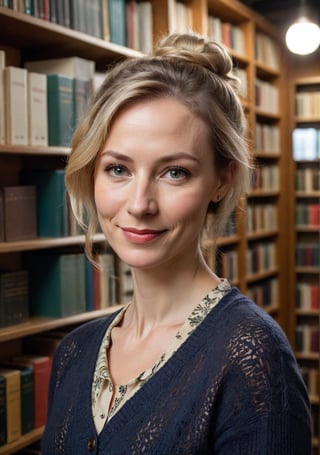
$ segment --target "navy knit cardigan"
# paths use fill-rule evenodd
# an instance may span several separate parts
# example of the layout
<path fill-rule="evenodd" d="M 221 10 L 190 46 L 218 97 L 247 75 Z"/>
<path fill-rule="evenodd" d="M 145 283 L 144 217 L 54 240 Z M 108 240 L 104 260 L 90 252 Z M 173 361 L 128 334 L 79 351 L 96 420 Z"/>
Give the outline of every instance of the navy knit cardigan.
<path fill-rule="evenodd" d="M 310 417 L 308 397 L 295 360 L 285 335 L 274 320 L 237 290 L 233 288 L 207 316 L 186 341 L 168 361 L 108 422 L 98 436 L 96 432 L 91 411 L 91 388 L 94 369 L 102 338 L 115 314 L 86 324 L 71 332 L 59 345 L 54 358 L 49 394 L 49 405 L 46 428 L 42 442 L 42 455 L 83 455 L 87 454 L 122 455 L 198 455 L 206 454 L 231 455 L 309 455 L 311 451 Z"/>

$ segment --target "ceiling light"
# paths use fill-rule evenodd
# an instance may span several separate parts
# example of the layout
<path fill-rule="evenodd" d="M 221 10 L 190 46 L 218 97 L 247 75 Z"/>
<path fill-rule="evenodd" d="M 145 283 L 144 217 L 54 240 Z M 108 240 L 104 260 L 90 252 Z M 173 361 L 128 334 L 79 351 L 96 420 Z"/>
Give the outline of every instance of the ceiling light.
<path fill-rule="evenodd" d="M 296 22 L 289 27 L 286 33 L 286 37 L 285 38 L 288 49 L 292 52 L 296 54 L 303 55 L 307 55 L 312 53 L 317 50 L 320 44 L 320 30 L 319 26 L 315 23 L 308 20 L 307 17 L 304 16 L 299 18 Z"/>

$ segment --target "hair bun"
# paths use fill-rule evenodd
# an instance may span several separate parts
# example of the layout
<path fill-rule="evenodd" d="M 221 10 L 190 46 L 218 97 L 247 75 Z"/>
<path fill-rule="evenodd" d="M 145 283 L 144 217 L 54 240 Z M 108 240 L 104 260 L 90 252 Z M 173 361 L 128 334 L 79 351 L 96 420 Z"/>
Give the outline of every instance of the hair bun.
<path fill-rule="evenodd" d="M 234 79 L 231 73 L 232 69 L 232 60 L 226 49 L 218 43 L 204 39 L 203 37 L 194 33 L 186 33 L 184 34 L 173 34 L 161 40 L 154 53 L 155 57 L 178 59 L 182 61 L 186 61 L 193 64 L 202 66 L 213 73 L 227 79 Z"/>

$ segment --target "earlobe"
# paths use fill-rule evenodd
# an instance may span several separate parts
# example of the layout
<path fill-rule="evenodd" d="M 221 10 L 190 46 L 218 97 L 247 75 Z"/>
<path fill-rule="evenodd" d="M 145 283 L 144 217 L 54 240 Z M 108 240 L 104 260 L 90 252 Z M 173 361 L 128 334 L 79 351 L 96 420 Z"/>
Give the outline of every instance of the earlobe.
<path fill-rule="evenodd" d="M 218 186 L 215 190 L 214 195 L 212 199 L 212 202 L 217 203 L 221 201 L 223 199 L 230 188 L 234 177 L 236 172 L 236 166 L 237 168 L 235 161 L 231 161 L 226 168 L 220 171 L 220 177 L 219 175 L 220 182 Z"/>

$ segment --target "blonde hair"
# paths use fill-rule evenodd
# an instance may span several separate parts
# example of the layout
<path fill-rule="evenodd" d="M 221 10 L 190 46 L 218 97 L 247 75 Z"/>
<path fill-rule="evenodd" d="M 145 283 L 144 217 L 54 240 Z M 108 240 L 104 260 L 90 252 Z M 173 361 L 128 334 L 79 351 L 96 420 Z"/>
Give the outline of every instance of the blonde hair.
<path fill-rule="evenodd" d="M 86 243 L 85 250 L 88 257 L 92 259 L 92 237 L 99 225 L 94 200 L 94 171 L 97 157 L 106 140 L 113 120 L 124 107 L 146 100 L 173 97 L 185 105 L 207 125 L 209 141 L 212 145 L 216 170 L 223 170 L 232 162 L 236 162 L 236 170 L 230 191 L 217 203 L 209 203 L 208 212 L 213 213 L 212 235 L 216 236 L 221 233 L 230 214 L 235 207 L 241 195 L 248 189 L 250 168 L 250 161 L 246 143 L 244 139 L 245 123 L 245 116 L 237 93 L 238 81 L 232 72 L 232 60 L 224 47 L 203 37 L 193 33 L 170 35 L 162 40 L 152 55 L 128 59 L 110 68 L 107 72 L 103 83 L 95 95 L 87 115 L 75 132 L 71 145 L 71 151 L 66 170 L 66 184 L 73 213 L 86 234 Z"/>

